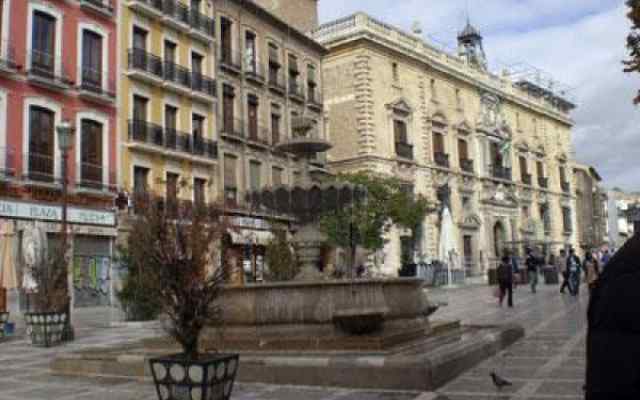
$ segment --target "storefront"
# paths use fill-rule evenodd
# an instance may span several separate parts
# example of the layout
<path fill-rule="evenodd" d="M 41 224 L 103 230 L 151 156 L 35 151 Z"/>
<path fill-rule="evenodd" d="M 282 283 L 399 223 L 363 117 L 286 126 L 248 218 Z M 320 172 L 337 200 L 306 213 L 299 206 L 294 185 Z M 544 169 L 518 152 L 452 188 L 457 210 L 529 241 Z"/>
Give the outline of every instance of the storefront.
<path fill-rule="evenodd" d="M 264 281 L 266 248 L 273 238 L 272 227 L 271 223 L 263 219 L 246 217 L 233 217 L 231 220 L 232 228 L 226 238 L 225 248 L 226 254 L 225 256 L 231 267 L 230 280 L 237 284 L 253 282 L 259 282 Z M 241 275 L 237 271 L 242 271 Z"/>
<path fill-rule="evenodd" d="M 75 206 L 69 206 L 68 211 L 68 222 L 71 235 L 70 242 L 72 258 L 70 268 L 74 288 L 72 293 L 74 307 L 100 306 L 112 304 L 113 295 L 111 277 L 113 246 L 117 233 L 115 212 L 110 210 L 100 210 Z M 29 306 L 23 285 L 24 274 L 23 249 L 23 232 L 37 223 L 46 232 L 49 248 L 55 247 L 61 231 L 62 207 L 56 204 L 8 200 L 0 200 L 0 258 L 2 262 L 0 277 L 0 286 L 7 289 L 8 309 L 12 311 L 24 310 Z"/>

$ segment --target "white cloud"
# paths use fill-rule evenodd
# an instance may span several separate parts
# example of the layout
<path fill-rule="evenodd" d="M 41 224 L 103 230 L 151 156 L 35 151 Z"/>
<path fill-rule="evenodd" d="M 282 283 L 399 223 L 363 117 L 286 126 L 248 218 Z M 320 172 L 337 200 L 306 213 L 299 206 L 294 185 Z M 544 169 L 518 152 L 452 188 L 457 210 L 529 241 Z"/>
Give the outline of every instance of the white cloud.
<path fill-rule="evenodd" d="M 595 166 L 604 178 L 606 185 L 635 190 L 640 189 L 640 164 L 637 160 L 640 147 L 640 109 L 632 104 L 633 95 L 640 86 L 640 75 L 623 74 L 621 61 L 626 57 L 625 40 L 629 25 L 625 16 L 626 8 L 621 0 L 476 0 L 469 3 L 472 22 L 480 27 L 485 36 L 485 49 L 490 60 L 505 60 L 510 63 L 517 60 L 524 61 L 551 73 L 554 77 L 573 86 L 578 106 L 573 115 L 576 122 L 573 136 L 577 159 Z M 325 21 L 347 15 L 356 11 L 364 11 L 387 22 L 406 28 L 415 20 L 419 20 L 425 33 L 434 33 L 438 38 L 454 44 L 456 33 L 464 23 L 465 1 L 439 0 L 339 0 L 320 0 L 321 19 Z"/>

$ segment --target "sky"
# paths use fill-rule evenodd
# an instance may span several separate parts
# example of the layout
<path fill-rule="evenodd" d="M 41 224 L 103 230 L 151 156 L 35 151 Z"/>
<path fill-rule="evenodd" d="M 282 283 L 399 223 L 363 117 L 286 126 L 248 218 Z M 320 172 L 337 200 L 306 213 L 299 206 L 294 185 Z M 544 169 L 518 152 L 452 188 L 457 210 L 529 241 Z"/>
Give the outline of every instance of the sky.
<path fill-rule="evenodd" d="M 631 25 L 625 15 L 627 9 L 624 0 L 319 0 L 321 22 L 326 22 L 360 11 L 406 30 L 410 29 L 416 21 L 420 23 L 426 40 L 449 46 L 455 45 L 456 34 L 463 27 L 468 15 L 473 25 L 480 29 L 484 37 L 484 48 L 492 68 L 500 70 L 502 65 L 512 65 L 523 62 L 541 69 L 572 88 L 571 93 L 578 107 L 571 113 L 575 123 L 573 134 L 575 157 L 578 161 L 594 166 L 603 178 L 603 184 L 610 188 L 617 186 L 629 191 L 640 191 L 640 106 L 634 106 L 632 100 L 636 91 L 640 88 L 640 74 L 624 74 L 622 60 L 626 58 L 626 37 Z"/>

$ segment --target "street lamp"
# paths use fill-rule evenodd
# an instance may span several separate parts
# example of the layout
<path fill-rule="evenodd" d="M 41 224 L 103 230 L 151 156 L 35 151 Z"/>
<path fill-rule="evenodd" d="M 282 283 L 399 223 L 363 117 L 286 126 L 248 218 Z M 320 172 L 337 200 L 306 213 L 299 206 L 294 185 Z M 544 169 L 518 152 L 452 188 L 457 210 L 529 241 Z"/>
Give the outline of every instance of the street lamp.
<path fill-rule="evenodd" d="M 58 144 L 62 157 L 62 169 L 61 173 L 62 177 L 62 230 L 63 234 L 62 241 L 62 248 L 66 254 L 68 245 L 67 236 L 67 210 L 68 206 L 67 191 L 67 186 L 68 182 L 67 171 L 68 152 L 72 146 L 75 127 L 67 120 L 63 120 L 61 124 L 56 127 L 58 138 Z M 67 316 L 67 322 L 63 334 L 64 340 L 73 340 L 74 335 L 71 323 L 72 283 L 72 276 L 68 272 L 67 287 L 68 293 Z"/>

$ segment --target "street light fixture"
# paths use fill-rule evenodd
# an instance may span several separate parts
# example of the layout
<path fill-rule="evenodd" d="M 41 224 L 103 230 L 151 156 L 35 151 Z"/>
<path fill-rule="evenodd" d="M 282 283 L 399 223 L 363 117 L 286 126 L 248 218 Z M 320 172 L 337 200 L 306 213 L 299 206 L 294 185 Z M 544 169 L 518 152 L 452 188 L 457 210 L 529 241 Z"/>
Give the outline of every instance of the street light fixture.
<path fill-rule="evenodd" d="M 62 241 L 62 248 L 66 253 L 68 244 L 67 239 L 68 230 L 67 227 L 67 212 L 68 206 L 67 191 L 68 179 L 67 175 L 68 153 L 73 143 L 73 139 L 75 131 L 75 127 L 67 120 L 63 120 L 61 124 L 56 127 L 58 138 L 58 144 L 62 157 L 62 169 L 61 173 L 62 179 L 62 230 L 63 234 Z M 68 273 L 67 285 L 68 295 L 67 316 L 65 328 L 63 334 L 63 340 L 73 340 L 74 335 L 71 323 L 72 291 L 72 276 Z"/>

